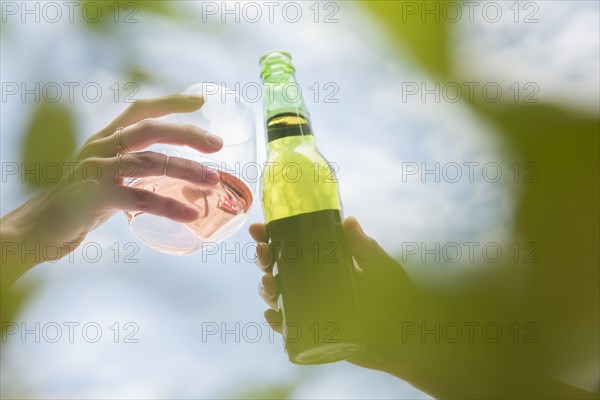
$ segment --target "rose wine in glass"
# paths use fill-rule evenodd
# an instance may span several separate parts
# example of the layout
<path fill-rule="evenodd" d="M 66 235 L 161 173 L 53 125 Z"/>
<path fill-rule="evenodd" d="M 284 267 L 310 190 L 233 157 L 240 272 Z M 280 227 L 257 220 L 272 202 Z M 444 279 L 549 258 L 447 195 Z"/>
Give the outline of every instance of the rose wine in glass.
<path fill-rule="evenodd" d="M 215 185 L 196 185 L 186 181 L 165 177 L 156 177 L 141 179 L 135 182 L 130 183 L 129 186 L 143 189 L 165 196 L 173 198 L 197 209 L 199 213 L 199 218 L 187 224 L 179 224 L 172 221 L 164 221 L 160 223 L 150 224 L 143 229 L 143 235 L 139 238 L 148 244 L 171 254 L 187 254 L 194 250 L 197 240 L 207 243 L 214 243 L 238 230 L 245 221 L 253 199 L 252 190 L 245 182 L 234 175 L 224 171 L 219 171 L 220 181 Z M 135 225 L 143 223 L 145 213 L 140 211 L 126 211 L 127 219 L 134 229 Z M 166 226 L 170 226 L 169 235 L 177 244 L 171 245 L 164 239 Z M 148 215 L 151 219 L 157 217 Z"/>
<path fill-rule="evenodd" d="M 163 153 L 170 157 L 181 157 L 215 168 L 219 174 L 219 181 L 214 185 L 194 184 L 183 180 L 162 176 L 126 180 L 125 185 L 146 190 L 178 200 L 196 209 L 200 216 L 192 222 L 183 223 L 135 210 L 125 211 L 131 229 L 138 238 L 150 246 L 165 253 L 180 255 L 191 254 L 200 250 L 208 243 L 220 242 L 233 234 L 244 224 L 253 201 L 254 182 L 244 176 L 245 166 L 256 165 L 256 143 L 255 116 L 253 110 L 240 97 L 237 93 L 217 84 L 201 83 L 189 87 L 183 93 L 203 96 L 206 102 L 197 112 L 177 115 L 179 122 L 196 125 L 223 138 L 223 147 L 219 152 L 207 155 L 186 147 L 167 145 L 154 145 L 147 149 Z"/>

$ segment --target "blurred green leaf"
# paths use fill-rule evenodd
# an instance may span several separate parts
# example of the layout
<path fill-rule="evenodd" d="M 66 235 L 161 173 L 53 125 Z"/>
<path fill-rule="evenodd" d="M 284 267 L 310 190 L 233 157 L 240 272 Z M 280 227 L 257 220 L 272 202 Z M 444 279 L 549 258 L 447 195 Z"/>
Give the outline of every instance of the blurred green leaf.
<path fill-rule="evenodd" d="M 600 216 L 600 156 L 600 119 L 597 113 L 593 116 L 548 104 L 509 103 L 505 102 L 491 103 L 479 95 L 469 104 L 478 115 L 497 127 L 502 137 L 506 138 L 511 152 L 508 156 L 518 163 L 520 175 L 516 184 L 520 187 L 516 215 L 516 233 L 523 235 L 536 253 L 534 257 L 537 261 L 528 261 L 527 271 L 531 273 L 527 290 L 528 302 L 520 305 L 521 312 L 544 327 L 544 345 L 535 350 L 545 358 L 556 350 L 556 343 L 564 343 L 565 326 L 578 330 L 578 344 L 597 343 L 598 321 L 588 317 L 598 315 L 598 282 L 600 278 L 598 245 L 600 238 L 598 223 Z M 448 32 L 451 26 L 435 22 L 431 15 L 424 23 L 418 18 L 402 15 L 410 2 L 400 1 L 382 2 L 376 1 L 366 3 L 387 27 L 394 40 L 403 42 L 425 69 L 448 81 L 454 79 L 449 67 Z M 412 2 L 417 7 L 433 6 L 435 2 Z M 478 81 L 477 77 L 461 76 L 462 81 Z M 516 265 L 506 265 L 506 271 L 513 272 Z M 488 301 L 479 303 L 489 309 L 492 303 Z M 578 350 L 583 354 L 590 349 L 582 348 Z"/>
<path fill-rule="evenodd" d="M 258 399 L 262 400 L 281 399 L 281 400 L 290 399 L 295 385 L 291 384 L 274 384 L 274 385 L 259 387 L 252 387 L 237 393 L 232 396 L 233 399 Z"/>
<path fill-rule="evenodd" d="M 528 237 L 543 238 L 554 241 L 546 245 L 548 249 L 564 249 L 567 243 L 576 240 L 572 244 L 587 242 L 591 239 L 596 241 L 588 244 L 598 243 L 598 231 L 595 227 L 599 219 L 599 206 L 600 202 L 598 188 L 600 166 L 598 156 L 600 145 L 600 120 L 596 117 L 588 116 L 545 104 L 492 104 L 477 100 L 474 104 L 475 109 L 499 128 L 509 138 L 511 143 L 519 152 L 518 157 L 531 163 L 532 167 L 527 171 L 523 170 L 519 181 L 525 180 L 527 190 L 522 199 L 518 216 L 519 227 Z M 558 229 L 557 227 L 579 233 L 575 236 Z M 576 213 L 581 213 L 582 217 L 576 217 Z"/>
<path fill-rule="evenodd" d="M 547 248 L 562 249 L 561 244 L 571 240 L 564 235 L 566 231 L 578 231 L 585 234 L 585 238 L 598 238 L 598 233 L 595 224 L 598 220 L 598 157 L 600 122 L 598 116 L 591 117 L 546 104 L 512 103 L 492 103 L 479 96 L 470 104 L 475 111 L 497 127 L 519 153 L 515 158 L 535 163 L 546 182 L 526 185 L 518 216 L 520 229 L 540 241 L 548 240 Z M 424 15 L 424 10 L 443 6 L 443 2 L 369 1 L 364 2 L 388 28 L 394 39 L 404 43 L 426 69 L 443 75 L 447 79 L 452 79 L 449 69 L 447 41 L 449 26 L 442 22 L 436 22 L 436 15 Z M 568 205 L 572 213 L 558 213 L 556 211 Z M 462 77 L 468 81 L 478 81 L 470 77 Z M 579 211 L 580 217 L 574 217 Z M 558 226 L 562 229 L 552 229 Z"/>
<path fill-rule="evenodd" d="M 127 82 L 134 82 L 138 84 L 145 83 L 153 83 L 157 82 L 157 77 L 151 71 L 147 70 L 140 66 L 136 65 L 132 65 L 127 68 L 125 74 L 125 78 Z"/>
<path fill-rule="evenodd" d="M 12 324 L 19 324 L 16 320 L 17 316 L 29 298 L 33 297 L 39 288 L 39 282 L 33 281 L 30 280 L 27 285 L 24 284 L 16 285 L 9 289 L 1 293 L 0 302 L 0 309 L 1 335 L 4 336 L 6 329 Z"/>
<path fill-rule="evenodd" d="M 117 24 L 135 24 L 141 22 L 145 14 L 152 14 L 160 17 L 178 19 L 183 19 L 188 15 L 178 7 L 174 7 L 170 5 L 168 1 L 151 0 L 145 1 L 102 1 L 84 0 L 81 4 L 82 13 L 84 16 L 84 26 L 89 29 L 110 31 Z"/>
<path fill-rule="evenodd" d="M 22 146 L 22 160 L 26 169 L 34 172 L 25 174 L 26 182 L 29 186 L 38 187 L 47 186 L 55 181 L 57 170 L 52 163 L 57 163 L 60 167 L 75 151 L 75 120 L 71 110 L 67 105 L 56 103 L 38 103 L 30 119 L 30 123 L 25 132 Z"/>
<path fill-rule="evenodd" d="M 433 1 L 421 2 L 398 0 L 400 1 L 367 1 L 363 2 L 374 14 L 377 18 L 381 20 L 392 35 L 402 43 L 421 65 L 428 69 L 430 73 L 445 77 L 449 73 L 448 60 L 448 26 L 444 18 L 440 18 L 441 12 L 432 12 L 426 15 L 426 10 L 440 8 L 444 5 L 444 1 Z"/>
<path fill-rule="evenodd" d="M 142 12 L 147 12 L 156 14 L 162 16 L 168 17 L 172 17 L 180 15 L 180 12 L 177 11 L 177 7 L 171 7 L 167 1 L 141 0 L 136 2 Z M 125 2 L 119 2 L 122 4 L 128 4 L 132 2 L 123 1 Z"/>

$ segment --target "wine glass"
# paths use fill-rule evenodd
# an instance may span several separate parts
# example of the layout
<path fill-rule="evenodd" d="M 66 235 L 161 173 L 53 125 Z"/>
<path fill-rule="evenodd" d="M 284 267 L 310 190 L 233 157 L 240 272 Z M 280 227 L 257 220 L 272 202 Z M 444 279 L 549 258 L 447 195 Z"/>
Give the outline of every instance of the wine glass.
<path fill-rule="evenodd" d="M 186 181 L 164 176 L 132 179 L 125 181 L 126 185 L 153 191 L 159 194 L 177 199 L 198 210 L 200 216 L 192 222 L 182 223 L 158 216 L 139 211 L 125 211 L 131 229 L 136 236 L 151 247 L 169 254 L 184 255 L 191 254 L 201 250 L 208 244 L 223 241 L 237 231 L 244 224 L 253 201 L 256 185 L 260 177 L 257 160 L 255 112 L 236 92 L 214 83 L 198 83 L 187 88 L 183 93 L 204 96 L 205 104 L 198 111 L 187 114 L 178 114 L 176 118 L 181 122 L 198 126 L 223 138 L 223 147 L 219 152 L 208 155 L 184 146 L 167 145 L 161 144 L 152 146 L 146 149 L 162 153 L 168 156 L 185 158 L 214 168 L 219 173 L 219 182 L 213 186 L 200 186 Z"/>

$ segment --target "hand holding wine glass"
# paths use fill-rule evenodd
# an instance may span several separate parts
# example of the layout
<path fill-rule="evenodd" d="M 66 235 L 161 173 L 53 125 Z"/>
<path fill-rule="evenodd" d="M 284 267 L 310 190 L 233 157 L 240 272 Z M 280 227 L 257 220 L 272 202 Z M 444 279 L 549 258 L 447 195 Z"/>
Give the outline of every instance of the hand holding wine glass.
<path fill-rule="evenodd" d="M 2 290 L 6 289 L 20 276 L 33 266 L 42 262 L 59 259 L 75 249 L 90 231 L 105 221 L 118 210 L 138 210 L 180 222 L 188 222 L 198 218 L 198 210 L 175 199 L 143 189 L 123 186 L 123 180 L 157 176 L 167 176 L 204 187 L 212 187 L 220 181 L 218 173 L 199 163 L 150 151 L 138 151 L 156 143 L 165 143 L 189 147 L 204 153 L 213 153 L 222 149 L 222 139 L 196 126 L 153 119 L 173 113 L 189 113 L 197 110 L 204 105 L 204 97 L 185 94 L 179 94 L 160 98 L 136 101 L 106 127 L 91 137 L 82 147 L 69 165 L 74 167 L 62 174 L 63 180 L 42 190 L 21 206 L 4 216 L 1 221 L 3 248 L 7 262 L 2 268 Z M 23 254 L 22 248 L 43 248 L 46 243 L 58 244 L 48 248 L 56 250 Z"/>
<path fill-rule="evenodd" d="M 142 189 L 169 197 L 187 205 L 198 213 L 197 219 L 187 221 L 178 221 L 137 209 L 126 210 L 131 229 L 136 236 L 148 245 L 164 253 L 179 255 L 188 255 L 203 249 L 205 245 L 222 241 L 237 231 L 244 224 L 253 201 L 253 193 L 257 178 L 255 116 L 253 110 L 236 92 L 214 83 L 198 83 L 187 88 L 183 93 L 194 96 L 200 96 L 206 101 L 202 108 L 186 114 L 177 114 L 178 119 L 191 125 L 205 128 L 218 135 L 225 144 L 216 152 L 207 152 L 197 148 L 185 148 L 178 143 L 163 142 L 150 148 L 164 155 L 177 157 L 189 163 L 196 163 L 204 169 L 212 170 L 218 177 L 218 182 L 210 187 L 202 183 L 188 181 L 169 176 L 135 177 L 126 180 L 125 184 L 133 188 Z"/>

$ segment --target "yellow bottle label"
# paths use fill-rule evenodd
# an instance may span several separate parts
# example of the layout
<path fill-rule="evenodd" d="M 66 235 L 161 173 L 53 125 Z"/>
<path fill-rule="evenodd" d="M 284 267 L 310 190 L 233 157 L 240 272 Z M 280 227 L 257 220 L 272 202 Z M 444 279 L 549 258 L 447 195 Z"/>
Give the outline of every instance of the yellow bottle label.
<path fill-rule="evenodd" d="M 276 220 L 301 214 L 330 209 L 342 210 L 336 176 L 323 156 L 318 152 L 313 135 L 305 136 L 300 135 L 285 137 L 269 142 L 267 146 L 268 158 L 263 175 L 262 198 L 264 212 L 267 223 Z"/>

